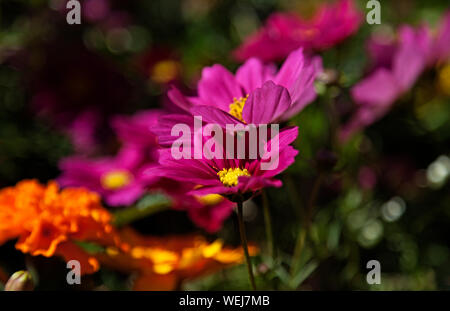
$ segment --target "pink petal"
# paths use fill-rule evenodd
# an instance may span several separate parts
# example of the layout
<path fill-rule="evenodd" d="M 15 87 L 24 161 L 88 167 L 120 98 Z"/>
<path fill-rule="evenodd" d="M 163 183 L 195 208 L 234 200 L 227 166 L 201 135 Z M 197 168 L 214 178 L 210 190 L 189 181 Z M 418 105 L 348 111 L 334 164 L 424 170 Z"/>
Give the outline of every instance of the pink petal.
<path fill-rule="evenodd" d="M 242 123 L 242 122 L 228 113 L 222 110 L 215 107 L 209 106 L 195 106 L 189 111 L 195 116 L 201 116 L 203 122 L 210 123 L 214 123 L 219 125 L 224 128 L 225 128 L 227 124 L 233 124 Z"/>
<path fill-rule="evenodd" d="M 285 88 L 290 89 L 300 76 L 305 64 L 305 59 L 303 53 L 303 49 L 301 48 L 289 54 L 287 58 L 280 69 L 274 80 L 275 83 L 285 87 Z"/>
<path fill-rule="evenodd" d="M 275 67 L 264 65 L 259 59 L 255 58 L 251 58 L 244 63 L 236 72 L 236 79 L 243 87 L 246 94 L 248 94 L 255 89 L 262 86 L 265 81 L 272 79 L 272 74 Z"/>
<path fill-rule="evenodd" d="M 227 69 L 220 65 L 216 64 L 211 67 L 204 68 L 202 72 L 202 77 L 198 84 L 198 94 L 204 105 L 212 106 L 228 111 L 230 103 L 233 103 L 233 98 L 239 98 L 243 96 L 241 88 L 239 84 L 231 73 Z"/>
<path fill-rule="evenodd" d="M 356 102 L 361 105 L 367 104 L 372 105 L 388 105 L 392 104 L 401 92 L 397 83 L 392 74 L 385 69 L 381 68 L 354 86 L 351 91 L 353 97 Z"/>
<path fill-rule="evenodd" d="M 171 86 L 171 87 L 167 94 L 169 98 L 174 104 L 180 108 L 185 111 L 190 111 L 188 110 L 192 107 L 192 103 L 174 86 Z"/>
<path fill-rule="evenodd" d="M 172 146 L 173 142 L 178 139 L 182 135 L 178 136 L 172 136 L 171 132 L 174 126 L 178 124 L 186 124 L 193 132 L 194 124 L 194 118 L 192 115 L 182 114 L 171 114 L 160 117 L 160 118 L 156 127 L 151 130 L 158 138 L 158 143 L 164 147 L 168 147 Z M 192 134 L 190 138 L 192 140 Z"/>
<path fill-rule="evenodd" d="M 283 120 L 287 120 L 292 117 L 299 113 L 305 106 L 314 101 L 317 95 L 315 89 L 314 82 L 319 73 L 323 72 L 322 63 L 322 59 L 319 57 L 315 57 L 306 62 L 304 67 L 300 75 L 292 86 L 288 89 L 292 99 L 292 104 L 290 108 L 285 112 L 281 118 Z"/>
<path fill-rule="evenodd" d="M 431 41 L 427 33 L 427 30 L 423 29 L 418 30 L 417 35 L 412 27 L 405 26 L 400 31 L 400 39 L 399 48 L 394 57 L 393 64 L 393 71 L 394 77 L 397 82 L 397 85 L 401 87 L 402 93 L 410 89 L 424 69 L 428 61 L 429 51 L 431 47 Z"/>
<path fill-rule="evenodd" d="M 145 191 L 144 187 L 138 183 L 134 183 L 125 188 L 115 191 L 109 193 L 105 195 L 105 200 L 108 205 L 113 206 L 124 206 L 132 204 L 138 200 L 144 193 Z"/>
<path fill-rule="evenodd" d="M 273 123 L 278 120 L 283 113 L 288 110 L 291 104 L 291 100 L 288 91 L 283 87 L 275 84 L 271 81 L 267 81 L 262 87 L 257 89 L 251 93 L 243 109 L 243 119 L 249 124 L 253 124 L 257 125 L 262 124 L 268 124 Z"/>

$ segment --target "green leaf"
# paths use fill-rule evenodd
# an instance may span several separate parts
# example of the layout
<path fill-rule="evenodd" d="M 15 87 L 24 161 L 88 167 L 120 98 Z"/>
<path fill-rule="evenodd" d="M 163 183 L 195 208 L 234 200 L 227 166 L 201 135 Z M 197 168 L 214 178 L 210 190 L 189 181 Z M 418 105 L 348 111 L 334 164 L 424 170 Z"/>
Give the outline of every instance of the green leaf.
<path fill-rule="evenodd" d="M 102 246 L 98 244 L 92 242 L 82 241 L 74 241 L 74 243 L 80 247 L 89 254 L 94 254 L 104 252 L 105 248 Z"/>
<path fill-rule="evenodd" d="M 116 211 L 114 214 L 114 225 L 120 227 L 128 224 L 132 222 L 146 217 L 156 213 L 164 210 L 171 206 L 171 202 L 169 198 L 165 195 L 161 193 L 153 193 L 142 198 L 136 205 Z"/>
<path fill-rule="evenodd" d="M 296 288 L 313 273 L 318 266 L 318 262 L 316 261 L 311 261 L 303 267 L 291 280 L 289 284 L 292 288 Z"/>

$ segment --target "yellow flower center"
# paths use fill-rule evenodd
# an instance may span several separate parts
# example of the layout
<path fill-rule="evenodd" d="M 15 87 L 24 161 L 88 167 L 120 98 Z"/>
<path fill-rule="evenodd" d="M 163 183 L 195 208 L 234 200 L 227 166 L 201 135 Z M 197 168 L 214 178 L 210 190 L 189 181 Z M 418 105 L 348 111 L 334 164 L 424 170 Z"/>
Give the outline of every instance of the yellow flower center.
<path fill-rule="evenodd" d="M 439 75 L 439 83 L 440 87 L 445 94 L 450 95 L 450 63 L 448 63 L 440 70 Z"/>
<path fill-rule="evenodd" d="M 218 172 L 217 175 L 219 176 L 220 180 L 225 186 L 229 187 L 236 186 L 238 183 L 238 178 L 241 176 L 251 176 L 247 169 L 233 168 L 226 169 L 224 168 L 223 170 Z"/>
<path fill-rule="evenodd" d="M 224 198 L 221 195 L 217 194 L 207 194 L 209 195 L 197 196 L 196 198 L 198 201 L 204 205 L 214 205 L 218 204 L 223 201 Z"/>
<path fill-rule="evenodd" d="M 243 118 L 242 117 L 242 112 L 247 99 L 248 99 L 249 95 L 244 96 L 246 97 L 240 97 L 239 99 L 235 98 L 233 99 L 233 103 L 229 105 L 230 110 L 229 111 L 230 114 L 238 119 L 243 122 L 244 122 Z"/>
<path fill-rule="evenodd" d="M 128 185 L 131 181 L 133 177 L 132 176 L 128 171 L 122 170 L 115 170 L 117 171 L 112 171 L 105 174 L 101 179 L 101 183 L 104 188 L 110 190 L 116 190 L 124 187 Z"/>
<path fill-rule="evenodd" d="M 320 34 L 319 30 L 315 28 L 310 28 L 312 29 L 301 29 L 294 32 L 294 36 L 298 37 L 299 39 L 303 39 L 307 40 L 308 39 L 312 39 Z"/>
<path fill-rule="evenodd" d="M 179 70 L 179 66 L 178 63 L 172 60 L 164 60 L 159 62 L 154 65 L 151 71 L 151 78 L 154 82 L 159 83 L 167 83 L 176 78 L 178 74 Z"/>

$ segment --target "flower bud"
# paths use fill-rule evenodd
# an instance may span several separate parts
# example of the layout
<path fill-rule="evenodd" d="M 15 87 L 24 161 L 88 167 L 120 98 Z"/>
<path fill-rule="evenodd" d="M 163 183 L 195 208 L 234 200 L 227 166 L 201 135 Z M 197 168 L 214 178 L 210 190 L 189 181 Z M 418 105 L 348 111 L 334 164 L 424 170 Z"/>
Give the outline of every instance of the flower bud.
<path fill-rule="evenodd" d="M 34 285 L 31 274 L 27 271 L 17 271 L 10 277 L 5 286 L 5 291 L 31 291 L 34 289 Z"/>

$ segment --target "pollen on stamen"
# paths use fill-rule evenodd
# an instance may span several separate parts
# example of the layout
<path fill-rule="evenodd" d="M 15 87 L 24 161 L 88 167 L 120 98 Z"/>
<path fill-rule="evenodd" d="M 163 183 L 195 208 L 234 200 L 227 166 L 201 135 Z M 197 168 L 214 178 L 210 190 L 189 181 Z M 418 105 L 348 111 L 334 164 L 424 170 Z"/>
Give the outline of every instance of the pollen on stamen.
<path fill-rule="evenodd" d="M 224 168 L 224 169 L 218 172 L 217 175 L 218 175 L 220 180 L 224 185 L 228 187 L 232 187 L 238 185 L 238 178 L 241 176 L 251 176 L 247 169 L 234 168 L 230 168 L 228 169 Z"/>
<path fill-rule="evenodd" d="M 245 122 L 242 117 L 242 115 L 243 109 L 247 99 L 248 99 L 249 95 L 244 96 L 246 97 L 240 97 L 239 99 L 235 98 L 233 98 L 233 103 L 229 105 L 230 110 L 229 111 L 230 114 L 238 119 L 243 122 Z"/>

